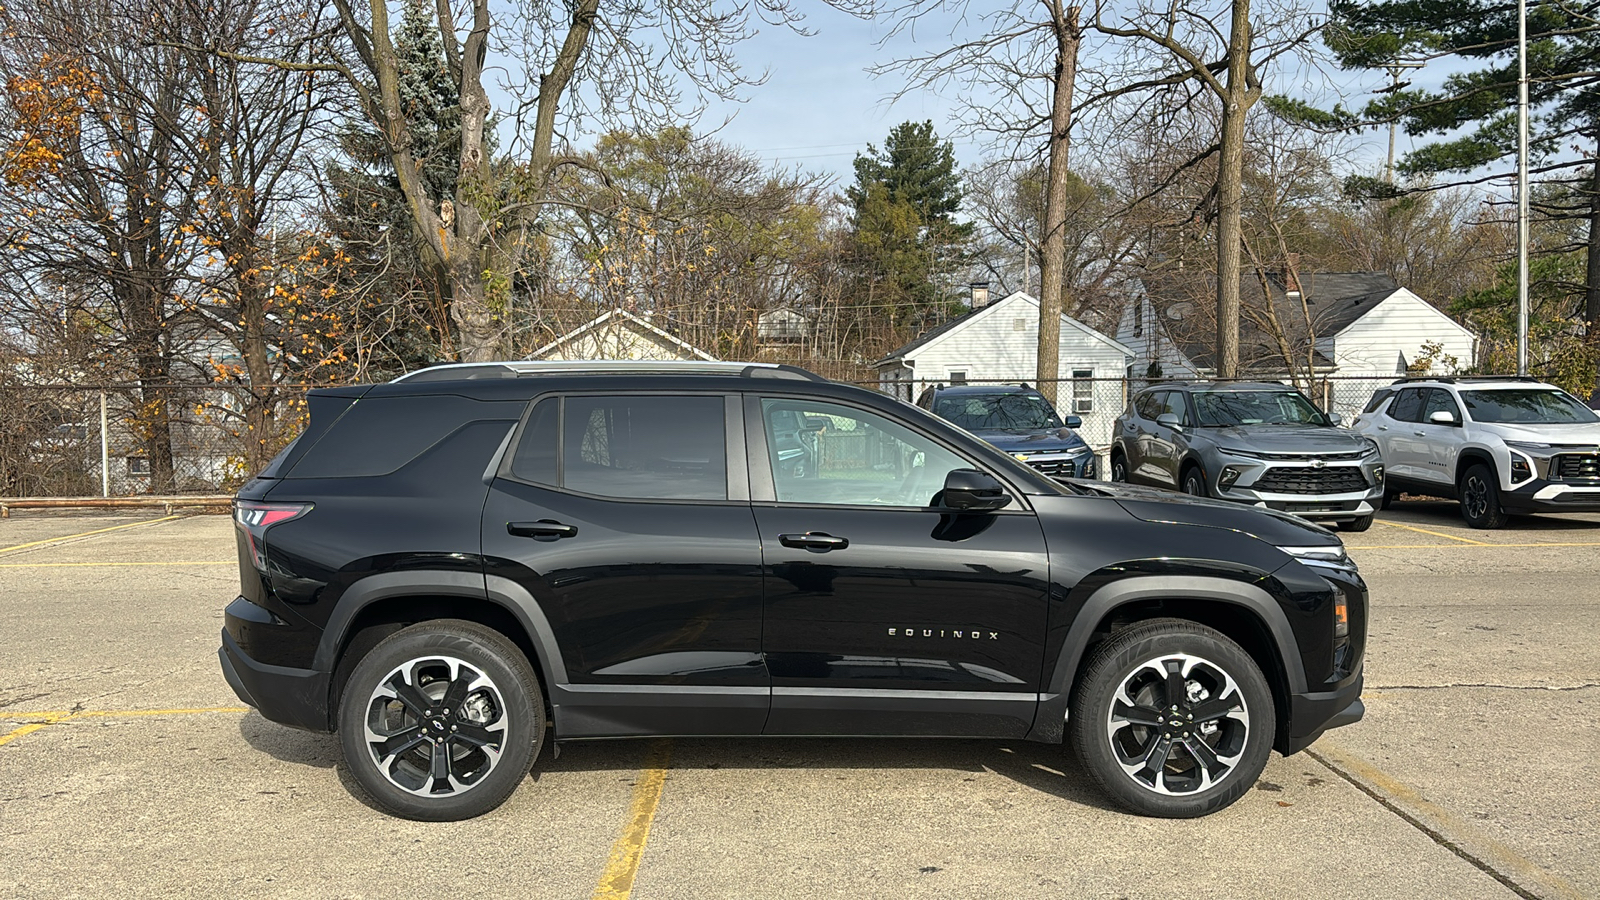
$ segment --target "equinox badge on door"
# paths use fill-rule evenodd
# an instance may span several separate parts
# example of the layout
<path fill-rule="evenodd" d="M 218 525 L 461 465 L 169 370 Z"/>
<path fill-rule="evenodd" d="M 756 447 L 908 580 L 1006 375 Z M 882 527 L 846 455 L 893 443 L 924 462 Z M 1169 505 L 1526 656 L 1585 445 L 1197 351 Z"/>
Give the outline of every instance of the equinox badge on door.
<path fill-rule="evenodd" d="M 998 632 L 986 632 L 975 630 L 953 630 L 926 628 L 921 629 L 913 628 L 901 628 L 889 627 L 888 636 L 895 636 L 931 638 L 935 637 L 942 638 L 948 637 L 972 639 L 983 639 L 985 632 L 991 640 L 998 640 Z"/>

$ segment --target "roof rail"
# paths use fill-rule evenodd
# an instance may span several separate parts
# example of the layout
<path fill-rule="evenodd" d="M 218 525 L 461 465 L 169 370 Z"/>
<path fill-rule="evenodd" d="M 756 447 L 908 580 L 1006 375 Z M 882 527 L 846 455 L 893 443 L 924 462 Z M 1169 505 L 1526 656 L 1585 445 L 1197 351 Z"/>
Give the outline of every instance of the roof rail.
<path fill-rule="evenodd" d="M 627 375 L 648 374 L 671 375 L 714 375 L 826 382 L 826 378 L 802 368 L 785 364 L 688 360 L 594 360 L 548 361 L 515 360 L 437 365 L 411 372 L 394 379 L 390 383 L 405 382 L 409 383 L 510 378 L 540 375 Z"/>
<path fill-rule="evenodd" d="M 1392 384 L 1427 382 L 1451 384 L 1464 383 L 1512 382 L 1531 383 L 1544 383 L 1541 379 L 1531 376 L 1407 376 L 1396 379 Z"/>

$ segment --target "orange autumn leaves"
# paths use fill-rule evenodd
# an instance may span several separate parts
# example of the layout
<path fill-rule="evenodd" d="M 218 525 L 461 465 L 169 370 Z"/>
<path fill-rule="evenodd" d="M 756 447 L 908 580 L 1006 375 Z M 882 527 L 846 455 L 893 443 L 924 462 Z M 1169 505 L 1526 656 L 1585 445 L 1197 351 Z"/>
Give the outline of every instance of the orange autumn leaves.
<path fill-rule="evenodd" d="M 0 153 L 0 174 L 10 186 L 35 187 L 42 178 L 56 173 L 65 157 L 76 145 L 80 132 L 80 118 L 100 98 L 101 90 L 95 75 L 72 60 L 47 54 L 40 59 L 38 67 L 33 73 L 10 77 L 5 86 L 5 101 L 9 107 L 11 136 Z"/>

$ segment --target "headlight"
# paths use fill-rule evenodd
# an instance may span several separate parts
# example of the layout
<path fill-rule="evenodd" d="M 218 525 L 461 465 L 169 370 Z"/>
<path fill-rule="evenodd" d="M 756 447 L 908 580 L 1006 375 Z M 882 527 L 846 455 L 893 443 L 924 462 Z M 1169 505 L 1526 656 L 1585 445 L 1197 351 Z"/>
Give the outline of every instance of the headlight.
<path fill-rule="evenodd" d="M 1354 561 L 1350 558 L 1342 544 L 1333 544 L 1329 545 L 1305 546 L 1292 546 L 1278 547 L 1281 551 L 1308 565 L 1317 565 L 1348 569 L 1356 568 Z"/>
<path fill-rule="evenodd" d="M 1364 452 L 1364 456 L 1370 456 L 1381 452 L 1379 444 L 1373 439 L 1369 437 L 1365 437 L 1366 448 Z"/>
<path fill-rule="evenodd" d="M 1260 453 L 1253 451 L 1222 447 L 1218 447 L 1219 452 L 1242 457 L 1253 458 L 1263 458 Z"/>
<path fill-rule="evenodd" d="M 1552 449 L 1552 445 L 1541 442 L 1508 441 L 1503 441 L 1507 447 L 1514 448 L 1525 451 L 1548 451 Z"/>

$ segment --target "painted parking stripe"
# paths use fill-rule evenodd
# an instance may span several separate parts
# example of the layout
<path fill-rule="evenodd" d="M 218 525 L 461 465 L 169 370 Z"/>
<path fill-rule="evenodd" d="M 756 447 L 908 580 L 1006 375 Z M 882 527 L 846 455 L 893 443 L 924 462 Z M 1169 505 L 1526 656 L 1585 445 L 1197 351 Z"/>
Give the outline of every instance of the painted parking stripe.
<path fill-rule="evenodd" d="M 73 534 L 43 539 L 7 547 L 0 548 L 0 553 L 4 553 L 84 537 L 135 527 L 160 523 L 182 518 L 175 514 L 155 519 L 146 520 Z"/>
<path fill-rule="evenodd" d="M 49 568 L 113 567 L 140 566 L 203 566 L 236 565 L 238 560 L 229 560 L 225 561 L 148 561 L 102 562 L 44 563 L 0 563 L 0 569 Z"/>
<path fill-rule="evenodd" d="M 1490 545 L 1490 542 L 1479 541 L 1460 537 L 1442 532 L 1426 529 L 1385 520 L 1378 520 L 1376 523 L 1457 541 L 1467 544 L 1480 545 Z"/>
<path fill-rule="evenodd" d="M 626 825 L 614 844 L 605 870 L 590 900 L 629 900 L 652 823 L 662 792 L 671 753 L 671 741 L 661 740 L 654 743 L 646 760 L 645 766 L 636 783 Z"/>
<path fill-rule="evenodd" d="M 28 719 L 32 720 L 0 736 L 0 747 L 50 726 L 71 720 L 97 718 L 131 718 L 238 713 L 249 712 L 249 707 L 208 707 L 143 710 L 102 710 L 9 712 L 0 711 L 0 718 L 16 720 Z"/>

